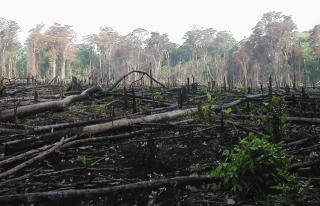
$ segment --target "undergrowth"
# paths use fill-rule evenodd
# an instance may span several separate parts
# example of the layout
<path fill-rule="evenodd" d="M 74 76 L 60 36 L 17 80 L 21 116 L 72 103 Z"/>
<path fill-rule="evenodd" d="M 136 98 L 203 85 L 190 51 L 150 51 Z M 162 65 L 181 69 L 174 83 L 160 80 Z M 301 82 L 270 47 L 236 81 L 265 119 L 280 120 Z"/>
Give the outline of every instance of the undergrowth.
<path fill-rule="evenodd" d="M 281 147 L 281 143 L 275 144 L 269 142 L 269 138 L 267 137 L 260 138 L 251 133 L 247 137 L 243 138 L 237 146 L 231 150 L 225 150 L 223 154 L 225 158 L 225 162 L 221 164 L 212 171 L 211 176 L 222 180 L 218 183 L 212 186 L 218 189 L 230 191 L 240 199 L 251 199 L 257 201 L 263 201 L 263 205 L 303 205 L 302 202 L 309 202 L 316 201 L 312 192 L 311 193 L 312 188 L 307 182 L 299 181 L 296 176 L 290 173 L 287 169 L 291 159 Z"/>

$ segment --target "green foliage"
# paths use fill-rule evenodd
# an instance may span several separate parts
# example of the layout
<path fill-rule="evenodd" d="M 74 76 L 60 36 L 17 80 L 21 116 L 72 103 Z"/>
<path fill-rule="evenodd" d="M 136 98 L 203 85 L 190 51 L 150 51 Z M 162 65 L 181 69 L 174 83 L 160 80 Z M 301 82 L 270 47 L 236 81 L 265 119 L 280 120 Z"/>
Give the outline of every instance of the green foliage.
<path fill-rule="evenodd" d="M 153 92 L 153 96 L 156 100 L 160 100 L 163 99 L 162 94 L 161 92 L 155 92 L 154 94 Z"/>
<path fill-rule="evenodd" d="M 288 174 L 284 174 L 284 175 L 287 179 L 286 183 L 279 184 L 272 187 L 276 192 L 277 193 L 269 194 L 267 195 L 265 200 L 264 201 L 264 205 L 269 206 L 290 206 L 295 205 L 299 206 L 306 205 L 317 205 L 319 202 L 318 198 L 320 194 L 319 191 L 314 190 L 315 188 L 311 185 L 309 181 L 306 181 L 298 180 L 296 176 Z"/>
<path fill-rule="evenodd" d="M 268 133 L 268 134 L 272 135 L 272 121 L 273 115 L 275 115 L 279 117 L 280 121 L 280 130 L 283 137 L 281 138 L 285 139 L 287 137 L 286 133 L 287 125 L 287 121 L 288 114 L 287 109 L 287 105 L 284 98 L 279 96 L 273 96 L 270 102 L 268 103 L 266 102 L 262 104 L 264 105 L 260 107 L 255 111 L 259 114 L 256 116 L 259 116 L 257 120 L 257 123 L 264 128 L 265 128 Z"/>
<path fill-rule="evenodd" d="M 216 85 L 214 88 L 214 92 L 217 93 L 221 93 L 222 90 L 220 86 Z"/>
<path fill-rule="evenodd" d="M 284 98 L 280 96 L 272 96 L 271 103 L 269 106 L 270 106 L 270 109 L 278 115 L 281 116 L 286 112 L 286 104 Z"/>
<path fill-rule="evenodd" d="M 211 175 L 222 179 L 223 180 L 219 186 L 222 189 L 227 189 L 241 196 L 246 196 L 253 195 L 257 197 L 262 196 L 268 192 L 271 186 L 273 186 L 284 181 L 283 175 L 283 171 L 286 171 L 286 167 L 290 160 L 289 156 L 285 152 L 281 147 L 280 144 L 275 145 L 271 143 L 265 138 L 259 138 L 251 133 L 249 135 L 240 141 L 239 145 L 232 150 L 225 150 L 223 154 L 226 158 L 226 162 L 221 164 L 216 168 L 213 171 Z"/>
<path fill-rule="evenodd" d="M 53 113 L 52 116 L 52 120 L 56 121 L 59 120 L 60 116 L 60 114 L 58 113 Z"/>
<path fill-rule="evenodd" d="M 81 155 L 80 157 L 79 155 L 79 160 L 82 165 L 85 166 L 86 166 L 87 162 L 87 157 L 85 155 Z"/>
<path fill-rule="evenodd" d="M 16 59 L 16 66 L 17 76 L 22 77 L 26 76 L 27 72 L 27 55 L 26 48 L 24 47 L 20 44 L 18 44 L 18 49 Z"/>
<path fill-rule="evenodd" d="M 216 100 L 216 97 L 212 97 L 212 96 L 208 91 L 207 94 L 207 103 L 205 103 L 205 104 L 201 106 L 201 113 L 204 118 L 204 119 L 208 120 L 212 118 L 213 116 L 214 111 L 212 110 L 212 106 Z"/>
<path fill-rule="evenodd" d="M 94 109 L 95 112 L 101 114 L 105 113 L 105 107 L 104 109 L 103 105 L 94 105 L 93 109 Z M 108 104 L 107 106 L 109 106 Z"/>
<path fill-rule="evenodd" d="M 288 116 L 287 110 L 287 106 L 284 98 L 280 96 L 273 96 L 269 105 L 269 111 L 271 111 L 271 114 L 268 116 L 272 119 L 272 115 L 277 115 L 280 119 L 280 130 L 284 138 L 285 136 L 286 138 L 286 128 L 287 122 L 286 120 Z"/>
<path fill-rule="evenodd" d="M 232 108 L 228 107 L 227 109 L 222 110 L 223 113 L 228 115 L 229 114 L 232 112 Z"/>
<path fill-rule="evenodd" d="M 76 116 L 73 116 L 73 122 L 77 122 L 75 123 L 80 122 L 81 122 L 81 121 L 80 117 Z"/>
<path fill-rule="evenodd" d="M 197 174 L 200 174 L 201 170 L 200 164 L 198 163 L 196 164 L 191 165 L 191 171 Z"/>

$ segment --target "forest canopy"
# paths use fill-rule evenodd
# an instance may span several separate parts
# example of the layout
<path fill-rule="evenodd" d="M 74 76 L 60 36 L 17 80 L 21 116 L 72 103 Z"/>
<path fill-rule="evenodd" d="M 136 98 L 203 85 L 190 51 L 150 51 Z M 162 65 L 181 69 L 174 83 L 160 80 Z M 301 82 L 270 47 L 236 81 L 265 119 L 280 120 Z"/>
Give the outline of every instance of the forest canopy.
<path fill-rule="evenodd" d="M 277 85 L 286 84 L 292 85 L 294 80 L 301 83 L 318 83 L 320 79 L 320 25 L 316 25 L 308 31 L 299 31 L 291 17 L 280 12 L 269 12 L 264 14 L 252 30 L 252 34 L 247 38 L 237 41 L 229 31 L 218 31 L 213 28 L 204 28 L 198 25 L 193 25 L 185 34 L 181 45 L 172 42 L 166 34 L 148 31 L 142 28 L 138 28 L 126 35 L 121 35 L 111 27 L 101 27 L 99 33 L 86 35 L 80 43 L 75 41 L 76 34 L 71 25 L 63 25 L 56 23 L 50 26 L 39 24 L 30 30 L 28 38 L 24 44 L 18 41 L 20 26 L 14 21 L 0 17 L 0 72 L 2 77 L 13 78 L 31 76 L 38 79 L 51 79 L 58 76 L 61 80 L 70 80 L 73 75 L 81 79 L 92 80 L 98 82 L 113 82 L 121 76 L 133 70 L 140 70 L 148 72 L 152 69 L 152 73 L 155 78 L 163 81 L 180 83 L 185 82 L 187 77 L 193 75 L 197 81 L 204 83 L 208 81 L 215 81 L 218 85 L 225 81 L 241 86 L 265 84 L 271 74 Z M 132 76 L 132 81 L 137 77 Z"/>

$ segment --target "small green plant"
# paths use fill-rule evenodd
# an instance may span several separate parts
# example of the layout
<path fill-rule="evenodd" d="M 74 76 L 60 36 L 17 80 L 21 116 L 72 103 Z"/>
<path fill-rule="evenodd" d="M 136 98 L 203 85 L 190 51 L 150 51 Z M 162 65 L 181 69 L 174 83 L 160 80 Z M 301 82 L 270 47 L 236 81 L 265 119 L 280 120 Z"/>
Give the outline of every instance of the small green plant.
<path fill-rule="evenodd" d="M 270 102 L 267 102 L 263 103 L 263 106 L 259 107 L 257 111 L 258 115 L 257 123 L 266 128 L 266 132 L 271 136 L 273 135 L 272 131 L 273 127 L 272 122 L 273 117 L 278 117 L 279 119 L 279 129 L 282 135 L 282 139 L 284 139 L 288 136 L 286 134 L 287 124 L 287 120 L 288 114 L 287 109 L 287 105 L 284 98 L 282 97 L 277 96 L 273 96 Z"/>
<path fill-rule="evenodd" d="M 53 113 L 52 115 L 52 119 L 55 121 L 59 120 L 60 117 L 59 113 Z"/>
<path fill-rule="evenodd" d="M 271 100 L 271 102 L 269 106 L 271 110 L 277 114 L 277 115 L 281 116 L 285 114 L 287 110 L 286 107 L 287 109 L 286 103 L 284 98 L 279 96 L 273 96 Z"/>
<path fill-rule="evenodd" d="M 105 110 L 104 108 L 99 106 L 98 104 L 95 108 L 95 112 L 102 114 L 106 111 Z"/>
<path fill-rule="evenodd" d="M 228 115 L 232 112 L 232 108 L 228 107 L 227 109 L 222 110 L 222 111 L 224 114 Z"/>
<path fill-rule="evenodd" d="M 196 164 L 191 165 L 191 171 L 197 174 L 200 174 L 201 170 L 200 164 L 198 163 Z"/>
<path fill-rule="evenodd" d="M 81 121 L 80 117 L 77 116 L 73 116 L 73 122 L 75 122 L 76 123 Z"/>
<path fill-rule="evenodd" d="M 273 144 L 268 141 L 267 138 L 259 138 L 251 133 L 249 135 L 240 141 L 239 145 L 230 151 L 226 149 L 223 154 L 226 158 L 226 162 L 221 164 L 216 168 L 213 171 L 211 175 L 214 177 L 221 178 L 222 182 L 217 186 L 220 188 L 230 190 L 240 196 L 247 196 L 249 195 L 260 196 L 265 194 L 269 191 L 270 187 L 282 182 L 285 181 L 282 174 L 287 170 L 286 167 L 290 160 L 289 156 L 285 152 L 281 147 L 280 144 Z"/>
<path fill-rule="evenodd" d="M 319 201 L 319 189 L 318 191 L 311 185 L 309 181 L 306 181 L 298 180 L 296 176 L 294 175 L 288 174 L 284 174 L 284 175 L 287 179 L 287 183 L 278 184 L 271 188 L 277 191 L 272 193 L 274 194 L 268 194 L 265 199 L 264 201 L 264 205 L 269 206 L 281 206 L 302 205 L 318 205 Z"/>
<path fill-rule="evenodd" d="M 212 96 L 208 91 L 207 94 L 207 103 L 203 104 L 200 109 L 201 109 L 201 113 L 204 118 L 204 119 L 208 120 L 212 118 L 214 111 L 212 110 L 212 106 L 216 100 L 216 97 L 212 97 Z"/>
<path fill-rule="evenodd" d="M 161 92 L 155 92 L 154 94 L 153 92 L 153 97 L 157 100 L 161 100 L 163 98 Z"/>
<path fill-rule="evenodd" d="M 245 86 L 241 85 L 240 85 L 239 89 L 241 93 L 247 93 L 247 88 Z"/>
<path fill-rule="evenodd" d="M 270 115 L 269 115 L 272 119 L 272 116 L 275 116 L 279 118 L 279 129 L 282 135 L 282 138 L 286 137 L 286 131 L 287 125 L 286 121 L 288 116 L 287 110 L 287 106 L 284 98 L 279 96 L 273 96 L 269 105 L 269 109 Z"/>
<path fill-rule="evenodd" d="M 80 157 L 79 155 L 79 160 L 82 165 L 85 166 L 86 166 L 87 162 L 87 157 L 85 155 L 81 155 Z"/>

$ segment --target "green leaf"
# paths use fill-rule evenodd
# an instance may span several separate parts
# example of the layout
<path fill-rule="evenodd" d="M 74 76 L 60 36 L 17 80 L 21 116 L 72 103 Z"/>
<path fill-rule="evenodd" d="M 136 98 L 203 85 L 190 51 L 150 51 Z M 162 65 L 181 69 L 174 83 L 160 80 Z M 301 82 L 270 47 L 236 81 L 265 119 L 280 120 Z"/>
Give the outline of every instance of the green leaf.
<path fill-rule="evenodd" d="M 225 110 L 222 111 L 226 114 L 230 114 L 232 112 L 232 108 L 228 107 L 230 108 L 228 108 Z"/>

